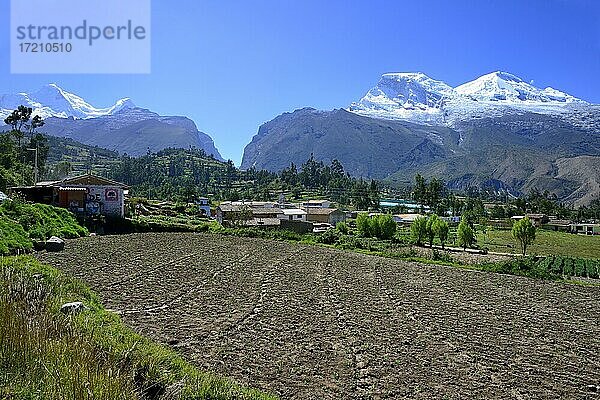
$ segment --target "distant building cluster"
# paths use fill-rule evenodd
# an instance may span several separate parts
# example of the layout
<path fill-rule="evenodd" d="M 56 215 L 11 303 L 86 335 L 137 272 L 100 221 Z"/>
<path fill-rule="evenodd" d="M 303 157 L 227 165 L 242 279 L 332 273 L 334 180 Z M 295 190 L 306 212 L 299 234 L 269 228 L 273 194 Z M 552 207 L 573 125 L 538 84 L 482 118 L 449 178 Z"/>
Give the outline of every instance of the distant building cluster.
<path fill-rule="evenodd" d="M 239 201 L 224 201 L 216 209 L 216 218 L 219 223 L 225 226 L 236 227 L 268 227 L 288 229 L 299 232 L 317 231 L 333 227 L 339 222 L 345 221 L 347 216 L 344 211 L 332 207 L 332 202 L 325 200 L 310 200 L 297 203 L 286 202 L 281 200 L 277 202 Z"/>

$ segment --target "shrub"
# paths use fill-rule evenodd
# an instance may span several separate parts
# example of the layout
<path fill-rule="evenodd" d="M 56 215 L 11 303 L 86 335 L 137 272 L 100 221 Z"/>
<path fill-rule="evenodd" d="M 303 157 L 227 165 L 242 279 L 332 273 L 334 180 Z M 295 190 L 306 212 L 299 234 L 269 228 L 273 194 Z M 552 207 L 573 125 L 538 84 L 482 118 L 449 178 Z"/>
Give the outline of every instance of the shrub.
<path fill-rule="evenodd" d="M 586 273 L 585 260 L 581 259 L 576 259 L 574 263 L 574 272 L 575 276 L 586 276 Z"/>
<path fill-rule="evenodd" d="M 533 278 L 556 280 L 561 278 L 560 274 L 553 273 L 545 266 L 543 260 L 538 260 L 534 257 L 523 257 L 521 258 L 513 259 L 493 264 L 484 265 L 482 269 L 499 273 L 526 276 Z"/>
<path fill-rule="evenodd" d="M 336 225 L 336 229 L 341 233 L 346 235 L 349 233 L 349 229 L 348 225 L 344 222 L 338 222 Z"/>
<path fill-rule="evenodd" d="M 89 233 L 87 229 L 81 226 L 77 221 L 74 215 L 65 209 L 43 204 L 31 204 L 22 202 L 18 200 L 5 201 L 0 207 L 0 215 L 3 215 L 21 225 L 31 239 L 45 240 L 52 236 L 58 236 L 64 238 L 74 238 L 87 235 Z"/>
<path fill-rule="evenodd" d="M 599 273 L 598 266 L 599 262 L 594 260 L 587 260 L 586 263 L 586 268 L 588 277 L 591 278 L 598 279 L 599 277 Z"/>
<path fill-rule="evenodd" d="M 319 241 L 320 243 L 332 245 L 337 243 L 340 239 L 341 235 L 338 231 L 333 229 L 329 229 L 323 233 L 319 236 Z"/>
<path fill-rule="evenodd" d="M 381 239 L 389 240 L 393 238 L 395 234 L 397 229 L 397 225 L 393 218 L 390 214 L 386 214 L 382 215 L 376 216 L 374 220 L 378 227 L 378 233 L 377 237 Z"/>
<path fill-rule="evenodd" d="M 434 261 L 453 262 L 455 262 L 454 261 L 450 255 L 446 252 L 442 252 L 437 250 L 438 249 L 433 249 L 431 256 L 431 259 Z"/>
<path fill-rule="evenodd" d="M 371 221 L 367 213 L 359 213 L 356 219 L 356 224 L 358 232 L 361 236 L 365 237 L 369 237 L 373 236 Z"/>

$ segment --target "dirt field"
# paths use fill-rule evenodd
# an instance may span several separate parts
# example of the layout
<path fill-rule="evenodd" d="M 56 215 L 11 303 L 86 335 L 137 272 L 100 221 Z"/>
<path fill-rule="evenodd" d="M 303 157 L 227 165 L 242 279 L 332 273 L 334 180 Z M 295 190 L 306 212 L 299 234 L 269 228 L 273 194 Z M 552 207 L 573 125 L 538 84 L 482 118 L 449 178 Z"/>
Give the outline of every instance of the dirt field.
<path fill-rule="evenodd" d="M 39 258 L 84 280 L 99 293 L 106 306 L 121 313 L 124 320 L 137 330 L 177 349 L 196 365 L 286 398 L 302 399 L 457 398 L 547 398 L 551 399 L 600 398 L 600 287 L 585 287 L 399 261 L 309 246 L 205 234 L 140 234 L 134 235 L 86 238 L 68 242 L 64 253 L 40 254 Z"/>

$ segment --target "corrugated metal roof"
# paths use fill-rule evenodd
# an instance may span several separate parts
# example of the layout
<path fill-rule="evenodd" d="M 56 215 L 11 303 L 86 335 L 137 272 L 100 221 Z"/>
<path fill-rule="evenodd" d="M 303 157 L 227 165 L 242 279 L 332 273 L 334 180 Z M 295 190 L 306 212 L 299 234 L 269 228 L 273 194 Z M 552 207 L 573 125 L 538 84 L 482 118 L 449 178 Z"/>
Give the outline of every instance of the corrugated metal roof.
<path fill-rule="evenodd" d="M 282 209 L 283 214 L 286 215 L 306 215 L 307 213 L 306 211 L 299 209 Z"/>

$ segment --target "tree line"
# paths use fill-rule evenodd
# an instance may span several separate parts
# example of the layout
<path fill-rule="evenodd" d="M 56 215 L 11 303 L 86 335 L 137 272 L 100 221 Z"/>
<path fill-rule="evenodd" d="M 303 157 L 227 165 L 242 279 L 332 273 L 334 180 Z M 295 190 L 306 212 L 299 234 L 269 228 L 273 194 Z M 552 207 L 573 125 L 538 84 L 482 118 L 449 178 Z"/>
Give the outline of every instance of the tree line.
<path fill-rule="evenodd" d="M 199 197 L 209 196 L 215 200 L 241 200 L 276 201 L 281 193 L 285 193 L 288 199 L 298 199 L 305 195 L 325 197 L 339 204 L 348 205 L 365 210 L 378 208 L 379 204 L 381 184 L 377 181 L 351 177 L 337 159 L 328 164 L 317 160 L 312 156 L 298 167 L 293 163 L 278 173 L 254 168 L 243 170 L 236 168 L 231 160 L 224 163 L 216 160 L 201 149 L 167 149 L 139 157 L 123 156 L 109 171 L 110 178 L 123 182 L 131 186 L 133 195 L 143 197 L 181 201 L 191 201 Z"/>

